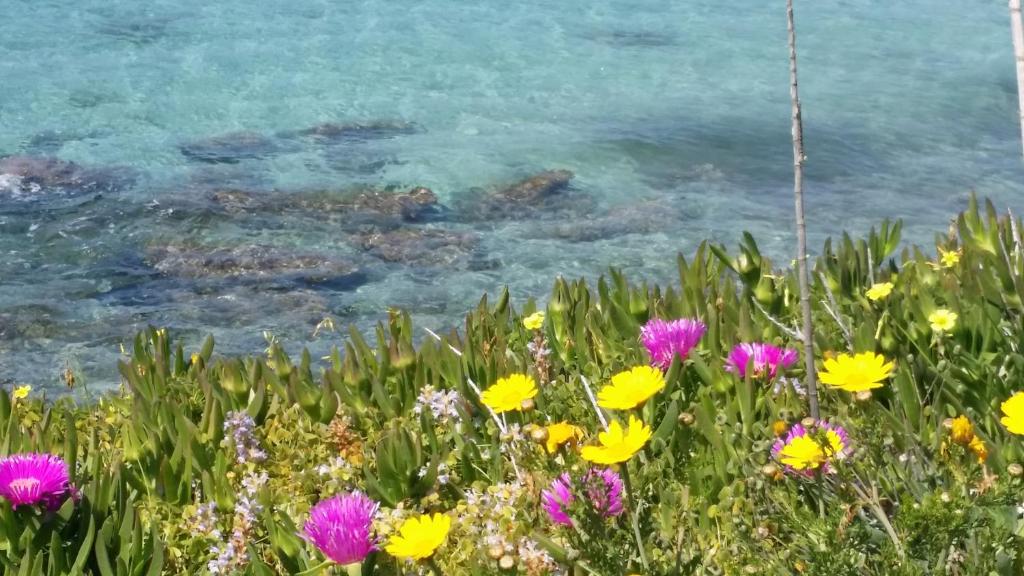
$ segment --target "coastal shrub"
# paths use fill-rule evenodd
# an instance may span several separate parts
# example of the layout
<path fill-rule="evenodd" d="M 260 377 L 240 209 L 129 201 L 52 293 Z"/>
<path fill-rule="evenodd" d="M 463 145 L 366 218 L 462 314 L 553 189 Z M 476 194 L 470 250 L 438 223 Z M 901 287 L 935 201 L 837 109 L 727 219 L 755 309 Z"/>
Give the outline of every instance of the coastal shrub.
<path fill-rule="evenodd" d="M 901 244 L 901 224 L 887 221 L 858 241 L 845 235 L 826 243 L 813 265 L 813 305 L 823 419 L 807 418 L 798 324 L 797 276 L 761 253 L 753 237 L 745 234 L 736 252 L 706 242 L 678 262 L 678 280 L 663 286 L 631 282 L 614 269 L 594 284 L 557 278 L 544 307 L 531 300 L 516 309 L 508 292 L 481 299 L 460 328 L 441 334 L 415 329 L 407 313 L 395 311 L 368 336 L 351 329 L 328 358 L 290 357 L 273 337 L 264 353 L 242 358 L 218 356 L 212 339 L 190 351 L 165 330 L 152 328 L 138 335 L 120 364 L 121 390 L 97 397 L 73 395 L 48 402 L 43 392 L 22 387 L 0 393 L 0 557 L 6 574 L 155 574 L 692 574 L 1020 574 L 1024 569 L 1024 453 L 1019 435 L 1024 434 L 1024 260 L 1019 219 L 973 201 L 929 250 Z"/>

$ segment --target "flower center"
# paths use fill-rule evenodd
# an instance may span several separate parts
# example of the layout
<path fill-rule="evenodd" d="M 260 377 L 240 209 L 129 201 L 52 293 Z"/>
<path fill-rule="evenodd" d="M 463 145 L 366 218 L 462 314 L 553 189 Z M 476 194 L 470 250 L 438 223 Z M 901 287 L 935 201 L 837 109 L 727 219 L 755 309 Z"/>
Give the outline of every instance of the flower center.
<path fill-rule="evenodd" d="M 10 482 L 9 486 L 12 490 L 19 491 L 29 491 L 39 486 L 41 482 L 36 478 L 19 478 Z"/>

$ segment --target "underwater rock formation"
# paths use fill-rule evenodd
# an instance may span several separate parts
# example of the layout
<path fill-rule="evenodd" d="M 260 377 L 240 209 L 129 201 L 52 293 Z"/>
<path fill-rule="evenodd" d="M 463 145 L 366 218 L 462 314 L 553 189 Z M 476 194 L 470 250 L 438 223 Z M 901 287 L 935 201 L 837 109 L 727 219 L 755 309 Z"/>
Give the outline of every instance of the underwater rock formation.
<path fill-rule="evenodd" d="M 86 168 L 76 163 L 48 156 L 14 155 L 0 158 L 0 202 L 6 199 L 21 200 L 34 200 L 54 195 L 67 196 L 75 196 L 99 193 L 113 190 L 125 185 L 131 178 L 124 170 Z"/>
<path fill-rule="evenodd" d="M 257 132 L 247 131 L 238 131 L 192 141 L 183 144 L 178 148 L 184 156 L 195 161 L 214 164 L 235 164 L 244 160 L 265 158 L 281 152 L 283 147 L 272 138 Z"/>
<path fill-rule="evenodd" d="M 473 256 L 479 240 L 475 234 L 428 227 L 406 227 L 390 231 L 363 235 L 358 238 L 358 245 L 369 254 L 387 262 L 426 267 L 458 267 L 467 265 Z"/>
<path fill-rule="evenodd" d="M 411 135 L 420 131 L 416 125 L 408 122 L 390 121 L 373 121 L 366 123 L 349 123 L 325 122 L 300 130 L 278 133 L 281 138 L 310 138 L 323 143 L 356 143 L 372 140 L 389 139 L 404 135 Z"/>
<path fill-rule="evenodd" d="M 456 201 L 457 214 L 461 219 L 474 220 L 524 219 L 552 213 L 586 213 L 591 205 L 589 198 L 581 194 L 572 194 L 571 183 L 575 174 L 569 170 L 559 169 L 540 172 L 510 185 L 490 191 L 474 190 L 472 194 L 465 195 Z"/>

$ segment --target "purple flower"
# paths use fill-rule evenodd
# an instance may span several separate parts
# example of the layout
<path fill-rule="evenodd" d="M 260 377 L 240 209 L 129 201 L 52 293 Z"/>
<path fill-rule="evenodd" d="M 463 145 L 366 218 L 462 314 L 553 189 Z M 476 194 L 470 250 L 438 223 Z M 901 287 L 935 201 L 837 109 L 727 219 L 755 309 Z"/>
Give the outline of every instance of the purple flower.
<path fill-rule="evenodd" d="M 260 448 L 260 443 L 255 434 L 255 421 L 246 411 L 233 411 L 227 413 L 223 427 L 225 434 L 224 443 L 235 449 L 237 462 L 244 465 L 249 462 L 259 463 L 266 460 L 267 454 Z"/>
<path fill-rule="evenodd" d="M 575 499 L 571 489 L 571 480 L 568 473 L 563 473 L 553 481 L 548 490 L 542 491 L 543 508 L 554 523 L 568 526 L 572 526 L 572 522 L 565 510 Z"/>
<path fill-rule="evenodd" d="M 606 518 L 619 516 L 623 511 L 623 483 L 619 474 L 610 468 L 590 469 L 585 478 L 588 496 L 594 509 L 602 514 Z"/>
<path fill-rule="evenodd" d="M 49 454 L 27 453 L 13 455 L 0 459 L 0 495 L 10 501 L 13 508 L 23 505 L 45 504 L 50 509 L 57 509 L 67 496 L 72 494 L 70 483 L 68 466 L 61 457 Z"/>
<path fill-rule="evenodd" d="M 313 507 L 301 534 L 303 538 L 314 544 L 327 558 L 341 565 L 359 563 L 371 552 L 377 549 L 376 542 L 371 535 L 373 518 L 380 505 L 358 491 L 342 494 L 320 502 Z"/>
<path fill-rule="evenodd" d="M 667 370 L 677 355 L 681 360 L 685 360 L 689 353 L 697 344 L 706 331 L 706 325 L 700 320 L 684 318 L 667 322 L 660 319 L 652 319 L 641 328 L 640 338 L 650 354 L 652 366 L 662 369 Z"/>
<path fill-rule="evenodd" d="M 733 348 L 726 362 L 725 370 L 736 374 L 741 378 L 746 378 L 748 365 L 752 368 L 751 377 L 755 378 L 765 376 L 770 380 L 774 379 L 780 371 L 784 370 L 793 365 L 798 360 L 798 352 L 793 349 L 783 349 L 766 343 L 756 342 L 754 343 L 740 343 Z"/>
<path fill-rule="evenodd" d="M 591 508 L 605 518 L 615 517 L 623 513 L 623 483 L 618 473 L 609 468 L 600 469 L 592 468 L 583 477 L 583 487 Z M 553 481 L 548 490 L 542 492 L 543 508 L 554 523 L 571 526 L 573 522 L 567 512 L 568 508 L 576 499 L 573 489 L 573 483 L 568 473 L 564 473 Z"/>

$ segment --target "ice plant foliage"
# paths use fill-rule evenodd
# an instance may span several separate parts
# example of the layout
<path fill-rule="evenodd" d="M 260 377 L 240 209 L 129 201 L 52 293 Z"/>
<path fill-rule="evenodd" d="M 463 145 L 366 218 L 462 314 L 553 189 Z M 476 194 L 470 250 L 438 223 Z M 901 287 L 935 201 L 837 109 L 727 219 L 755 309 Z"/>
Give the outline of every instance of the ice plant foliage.
<path fill-rule="evenodd" d="M 869 351 L 852 355 L 844 353 L 835 358 L 826 359 L 824 363 L 824 371 L 819 372 L 819 377 L 822 383 L 828 386 L 850 392 L 859 392 L 882 387 L 884 382 L 891 374 L 894 368 L 894 363 L 887 360 L 882 356 Z"/>
<path fill-rule="evenodd" d="M 360 492 L 356 491 L 351 493 L 342 494 L 320 502 L 311 509 L 310 516 L 303 529 L 302 536 L 317 547 L 327 558 L 339 564 L 344 565 L 362 562 L 368 554 L 376 549 L 376 543 L 372 535 L 372 523 L 380 505 Z"/>
<path fill-rule="evenodd" d="M 650 398 L 665 388 L 666 384 L 662 371 L 656 368 L 647 366 L 639 366 L 619 373 L 613 376 L 610 383 L 601 389 L 598 393 L 598 405 L 603 408 L 618 410 L 629 410 L 642 405 Z"/>
<path fill-rule="evenodd" d="M 1001 408 L 1003 415 L 1000 421 L 1007 429 L 1011 433 L 1017 435 L 1024 435 L 1024 392 L 1016 392 L 1007 400 L 1002 403 Z"/>
<path fill-rule="evenodd" d="M 481 394 L 481 401 L 496 413 L 500 414 L 505 412 L 522 410 L 524 401 L 534 398 L 539 391 L 533 378 L 524 374 L 512 374 L 499 380 Z"/>
<path fill-rule="evenodd" d="M 9 501 L 13 508 L 25 505 L 43 504 L 52 509 L 59 507 L 65 497 L 71 494 L 71 490 L 68 467 L 65 461 L 57 455 L 34 453 L 26 453 L 0 458 L 0 495 Z"/>
<path fill-rule="evenodd" d="M 684 361 L 690 352 L 697 344 L 706 331 L 706 325 L 700 320 L 684 318 L 671 321 L 652 319 L 641 328 L 640 337 L 650 356 L 652 365 L 663 370 L 668 370 L 675 356 Z"/>
<path fill-rule="evenodd" d="M 831 470 L 830 463 L 844 459 L 851 452 L 847 432 L 841 427 L 820 420 L 813 428 L 807 429 L 801 424 L 797 424 L 792 427 L 786 437 L 777 439 L 772 448 L 773 457 L 786 467 L 788 471 L 804 475 L 812 475 L 818 470 L 828 474 Z"/>
<path fill-rule="evenodd" d="M 607 465 L 625 462 L 642 449 L 652 434 L 651 428 L 634 416 L 630 416 L 628 428 L 624 429 L 619 422 L 614 420 L 610 423 L 607 431 L 598 434 L 599 446 L 584 446 L 580 452 L 583 459 L 594 463 Z"/>
<path fill-rule="evenodd" d="M 798 356 L 797 350 L 779 348 L 770 344 L 757 342 L 758 343 L 742 343 L 735 346 L 732 350 L 726 362 L 725 370 L 734 373 L 741 378 L 746 378 L 748 366 L 752 370 L 750 377 L 755 378 L 765 377 L 769 380 L 774 379 L 778 374 L 796 363 Z"/>
<path fill-rule="evenodd" d="M 407 519 L 399 528 L 397 533 L 391 537 L 386 547 L 386 551 L 393 556 L 405 559 L 422 560 L 430 557 L 445 541 L 451 526 L 451 518 L 444 514 L 436 513 L 432 516 L 424 515 Z"/>

